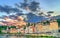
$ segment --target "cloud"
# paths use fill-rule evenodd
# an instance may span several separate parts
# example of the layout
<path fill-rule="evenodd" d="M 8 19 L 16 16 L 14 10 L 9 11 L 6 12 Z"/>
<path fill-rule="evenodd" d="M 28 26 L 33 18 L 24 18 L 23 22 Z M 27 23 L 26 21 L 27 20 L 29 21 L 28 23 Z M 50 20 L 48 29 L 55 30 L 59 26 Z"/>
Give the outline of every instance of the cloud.
<path fill-rule="evenodd" d="M 12 12 L 19 12 L 21 11 L 16 8 L 12 8 L 12 7 L 7 5 L 3 6 L 0 5 L 0 12 L 4 12 L 8 14 Z"/>
<path fill-rule="evenodd" d="M 46 13 L 54 13 L 54 11 L 49 11 Z"/>
<path fill-rule="evenodd" d="M 32 2 L 31 3 L 29 7 L 31 11 L 37 11 L 37 8 L 39 8 L 39 3 L 34 1 Z"/>
<path fill-rule="evenodd" d="M 0 5 L 0 12 L 3 12 L 4 11 L 3 8 L 4 10 L 3 6 Z"/>

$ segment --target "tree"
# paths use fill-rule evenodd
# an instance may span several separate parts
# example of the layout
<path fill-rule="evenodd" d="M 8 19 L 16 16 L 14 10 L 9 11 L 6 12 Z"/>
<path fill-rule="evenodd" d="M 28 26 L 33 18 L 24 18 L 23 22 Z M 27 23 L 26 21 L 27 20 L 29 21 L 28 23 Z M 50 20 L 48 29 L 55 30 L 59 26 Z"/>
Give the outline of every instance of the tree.
<path fill-rule="evenodd" d="M 27 26 L 30 26 L 30 23 L 28 23 Z"/>
<path fill-rule="evenodd" d="M 57 19 L 57 21 L 60 28 L 60 19 Z"/>

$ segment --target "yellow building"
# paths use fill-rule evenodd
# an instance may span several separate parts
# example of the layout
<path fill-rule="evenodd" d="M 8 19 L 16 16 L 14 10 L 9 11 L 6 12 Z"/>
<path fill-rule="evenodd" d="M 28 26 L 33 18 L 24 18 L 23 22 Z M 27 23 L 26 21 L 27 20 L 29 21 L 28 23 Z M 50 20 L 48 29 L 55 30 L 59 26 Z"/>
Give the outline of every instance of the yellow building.
<path fill-rule="evenodd" d="M 53 30 L 58 30 L 58 24 L 56 20 L 52 20 L 54 21 L 50 21 L 50 24 L 45 24 L 47 25 L 40 23 L 36 24 L 36 27 L 39 32 L 51 32 Z"/>
<path fill-rule="evenodd" d="M 49 25 L 44 25 L 40 23 L 35 26 L 37 26 L 37 30 L 40 32 L 45 32 L 49 31 Z"/>
<path fill-rule="evenodd" d="M 58 24 L 56 20 L 52 21 L 50 23 L 50 30 L 58 30 Z"/>

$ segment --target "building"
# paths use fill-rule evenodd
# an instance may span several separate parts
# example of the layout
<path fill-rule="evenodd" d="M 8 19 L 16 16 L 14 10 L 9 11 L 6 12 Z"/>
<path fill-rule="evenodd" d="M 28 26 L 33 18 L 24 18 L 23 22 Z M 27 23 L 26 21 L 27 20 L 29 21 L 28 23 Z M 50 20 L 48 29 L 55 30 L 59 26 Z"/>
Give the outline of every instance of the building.
<path fill-rule="evenodd" d="M 49 27 L 51 31 L 55 31 L 53 32 L 58 31 L 58 24 L 56 20 L 52 20 L 54 21 L 50 21 L 50 27 Z"/>

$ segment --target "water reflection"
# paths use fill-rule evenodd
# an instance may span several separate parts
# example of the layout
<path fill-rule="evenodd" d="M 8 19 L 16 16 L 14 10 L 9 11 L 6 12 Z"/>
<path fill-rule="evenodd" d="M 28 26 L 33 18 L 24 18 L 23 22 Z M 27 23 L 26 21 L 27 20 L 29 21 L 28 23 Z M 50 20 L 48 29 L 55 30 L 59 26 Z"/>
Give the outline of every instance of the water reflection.
<path fill-rule="evenodd" d="M 23 36 L 0 36 L 0 38 L 26 38 Z"/>
<path fill-rule="evenodd" d="M 57 38 L 52 36 L 50 37 L 46 36 L 44 37 L 38 36 L 40 37 L 33 37 L 29 36 L 31 37 L 27 36 L 12 36 L 2 35 L 4 36 L 0 35 L 0 38 Z"/>
<path fill-rule="evenodd" d="M 8 38 L 19 38 L 16 36 L 8 36 Z"/>

